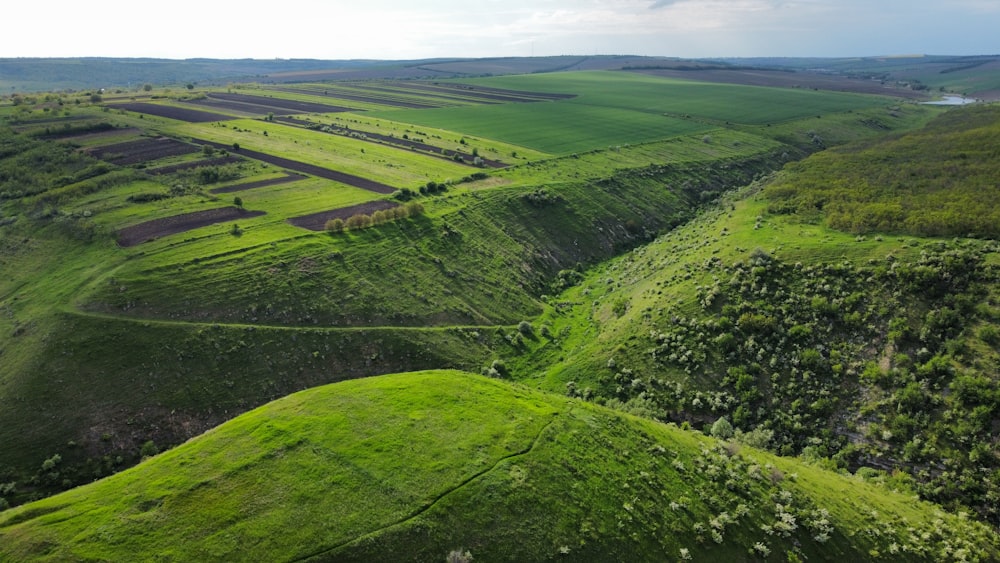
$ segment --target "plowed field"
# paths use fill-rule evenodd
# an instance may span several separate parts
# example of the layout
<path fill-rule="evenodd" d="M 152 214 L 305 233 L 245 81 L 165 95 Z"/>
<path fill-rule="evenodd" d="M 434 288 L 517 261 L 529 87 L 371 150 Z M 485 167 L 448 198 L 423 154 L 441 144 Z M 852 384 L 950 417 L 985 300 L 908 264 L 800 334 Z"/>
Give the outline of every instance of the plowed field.
<path fill-rule="evenodd" d="M 132 103 L 118 104 L 109 105 L 108 107 L 141 113 L 193 123 L 233 120 L 238 118 L 233 116 L 211 112 L 171 106 L 149 103 L 136 102 Z"/>
<path fill-rule="evenodd" d="M 146 138 L 90 148 L 85 151 L 96 158 L 120 165 L 128 165 L 142 163 L 172 156 L 176 156 L 198 152 L 199 148 L 167 137 L 158 137 L 156 138 Z"/>
<path fill-rule="evenodd" d="M 356 205 L 288 219 L 288 222 L 296 226 L 314 231 L 323 231 L 327 222 L 332 219 L 339 218 L 345 220 L 352 216 L 360 214 L 365 214 L 369 215 L 377 211 L 393 208 L 399 206 L 396 202 L 384 200 L 379 200 Z"/>
<path fill-rule="evenodd" d="M 118 232 L 117 241 L 120 247 L 129 247 L 161 237 L 179 233 L 218 223 L 264 215 L 264 211 L 249 211 L 235 207 L 225 207 L 210 210 L 195 212 L 154 220 L 123 228 Z"/>

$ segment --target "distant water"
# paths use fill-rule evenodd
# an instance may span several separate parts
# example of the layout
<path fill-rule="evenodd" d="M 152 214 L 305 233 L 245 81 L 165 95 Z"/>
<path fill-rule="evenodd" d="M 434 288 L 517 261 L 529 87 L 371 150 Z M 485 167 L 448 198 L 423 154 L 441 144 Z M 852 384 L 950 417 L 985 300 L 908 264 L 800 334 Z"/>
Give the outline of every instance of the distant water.
<path fill-rule="evenodd" d="M 966 98 L 961 96 L 945 96 L 943 100 L 927 102 L 923 102 L 924 105 L 956 106 L 976 103 L 975 99 Z"/>

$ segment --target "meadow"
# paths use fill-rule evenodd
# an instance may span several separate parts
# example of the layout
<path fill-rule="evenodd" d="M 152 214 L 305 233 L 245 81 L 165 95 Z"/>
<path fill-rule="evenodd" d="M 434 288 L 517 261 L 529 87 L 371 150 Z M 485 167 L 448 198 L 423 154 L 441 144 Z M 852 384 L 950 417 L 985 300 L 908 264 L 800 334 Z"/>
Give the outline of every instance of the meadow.
<path fill-rule="evenodd" d="M 499 139 L 556 154 L 562 154 L 690 134 L 723 124 L 764 125 L 867 108 L 884 104 L 884 99 L 843 93 L 701 83 L 659 78 L 629 73 L 605 71 L 500 77 L 467 82 L 528 91 L 574 93 L 575 98 L 537 104 L 485 106 L 443 110 L 438 109 L 380 111 L 372 114 L 432 127 L 461 129 L 480 136 Z"/>

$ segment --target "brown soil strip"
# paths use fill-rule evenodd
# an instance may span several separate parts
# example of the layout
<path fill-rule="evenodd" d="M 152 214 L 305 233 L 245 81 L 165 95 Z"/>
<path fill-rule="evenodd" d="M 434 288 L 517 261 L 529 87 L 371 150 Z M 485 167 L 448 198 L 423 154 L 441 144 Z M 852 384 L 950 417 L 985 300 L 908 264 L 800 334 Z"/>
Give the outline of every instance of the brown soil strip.
<path fill-rule="evenodd" d="M 202 167 L 224 165 L 239 162 L 243 159 L 230 155 L 226 156 L 181 163 L 147 170 L 148 174 L 161 175 L 170 174 L 190 169 Z"/>
<path fill-rule="evenodd" d="M 477 87 L 457 84 L 453 85 L 414 83 L 401 83 L 392 85 L 398 88 L 430 93 L 438 93 L 436 95 L 449 94 L 448 98 L 473 102 L 484 100 L 491 102 L 512 103 L 529 103 L 572 98 L 576 95 L 552 94 L 540 94 L 536 95 L 530 92 L 488 90 Z"/>
<path fill-rule="evenodd" d="M 112 128 L 112 129 L 95 132 L 78 132 L 61 135 L 45 135 L 43 138 L 63 141 L 72 144 L 86 143 L 104 138 L 115 137 L 126 137 L 132 135 L 138 136 L 141 135 L 141 130 L 134 128 Z"/>
<path fill-rule="evenodd" d="M 175 234 L 218 223 L 264 215 L 264 211 L 248 211 L 234 206 L 195 212 L 154 220 L 123 228 L 118 232 L 117 241 L 120 247 L 129 247 L 161 237 Z"/>
<path fill-rule="evenodd" d="M 268 108 L 276 113 L 331 113 L 353 111 L 355 109 L 318 103 L 284 99 L 276 99 L 267 97 L 224 93 L 211 93 L 207 95 L 210 99 L 247 104 Z"/>
<path fill-rule="evenodd" d="M 85 149 L 85 152 L 96 158 L 120 165 L 129 165 L 151 161 L 172 156 L 177 156 L 196 152 L 200 149 L 192 145 L 165 137 L 146 138 Z"/>
<path fill-rule="evenodd" d="M 243 156 L 275 165 L 282 168 L 331 180 L 362 189 L 381 194 L 390 194 L 398 190 L 393 187 L 376 181 L 346 173 L 265 153 L 244 148 L 236 150 L 230 145 L 204 140 L 194 139 L 195 142 L 210 145 L 217 148 L 237 152 Z"/>
<path fill-rule="evenodd" d="M 297 93 L 329 97 L 338 99 L 383 105 L 408 109 L 430 109 L 440 107 L 436 105 L 402 101 L 347 93 L 337 90 L 330 91 L 330 90 L 321 91 L 296 88 L 274 88 L 274 90 L 292 93 Z"/>
<path fill-rule="evenodd" d="M 221 100 L 201 99 L 196 100 L 188 100 L 183 103 L 196 105 L 209 108 L 215 108 L 244 115 L 250 117 L 259 117 L 275 111 L 274 108 L 236 102 L 229 102 Z"/>
<path fill-rule="evenodd" d="M 116 104 L 107 106 L 116 109 L 120 109 L 183 121 L 191 123 L 196 123 L 233 120 L 238 118 L 233 116 L 211 112 L 171 106 L 149 103 L 136 102 L 132 103 Z"/>
<path fill-rule="evenodd" d="M 343 136 L 349 136 L 353 133 L 358 133 L 364 135 L 360 140 L 403 147 L 424 152 L 428 155 L 446 160 L 454 161 L 454 155 L 460 155 L 463 164 L 473 166 L 474 156 L 463 152 L 447 149 L 442 152 L 441 148 L 416 141 L 364 131 L 355 131 L 345 127 L 329 124 L 331 133 Z M 324 125 L 305 120 L 287 117 L 276 117 L 274 121 L 315 129 L 322 127 Z M 483 158 L 483 162 L 485 166 L 492 168 L 504 168 L 509 165 L 502 162 Z"/>
<path fill-rule="evenodd" d="M 287 174 L 286 176 L 269 179 L 234 185 L 216 188 L 209 191 L 215 194 L 226 193 L 230 193 L 271 186 L 302 180 L 306 177 L 298 174 Z"/>
<path fill-rule="evenodd" d="M 395 202 L 386 200 L 377 200 L 360 204 L 317 213 L 288 219 L 288 222 L 295 226 L 314 231 L 324 231 L 327 221 L 337 218 L 345 220 L 352 216 L 360 214 L 365 214 L 370 215 L 374 212 L 393 208 L 398 206 L 399 204 Z"/>

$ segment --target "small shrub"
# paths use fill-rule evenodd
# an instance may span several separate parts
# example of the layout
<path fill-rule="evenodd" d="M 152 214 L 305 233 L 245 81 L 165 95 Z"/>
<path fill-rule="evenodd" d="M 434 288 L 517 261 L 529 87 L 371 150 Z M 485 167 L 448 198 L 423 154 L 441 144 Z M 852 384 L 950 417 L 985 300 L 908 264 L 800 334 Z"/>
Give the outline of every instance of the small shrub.
<path fill-rule="evenodd" d="M 61 457 L 58 453 L 49 458 L 44 461 L 41 467 L 43 471 L 50 471 L 54 469 L 61 461 Z"/>
<path fill-rule="evenodd" d="M 473 561 L 473 557 L 470 551 L 467 550 L 463 552 L 460 548 L 456 550 L 453 550 L 447 555 L 446 559 L 446 563 L 468 563 Z"/>
<path fill-rule="evenodd" d="M 331 232 L 339 233 L 344 231 L 345 227 L 345 223 L 343 219 L 339 218 L 329 219 L 325 224 L 325 230 Z"/>
<path fill-rule="evenodd" d="M 518 325 L 518 330 L 522 335 L 526 336 L 530 336 L 533 334 L 534 330 L 530 322 L 526 321 L 521 321 Z"/>
<path fill-rule="evenodd" d="M 140 456 L 144 458 L 153 456 L 159 453 L 159 449 L 152 440 L 144 442 L 140 449 Z"/>
<path fill-rule="evenodd" d="M 978 334 L 979 338 L 990 345 L 997 345 L 1000 341 L 1000 330 L 998 330 L 996 326 L 990 325 L 986 325 L 979 329 Z"/>
<path fill-rule="evenodd" d="M 728 439 L 733 436 L 734 430 L 731 424 L 726 417 L 721 417 L 711 426 L 710 433 L 713 437 L 721 439 Z"/>
<path fill-rule="evenodd" d="M 357 214 L 348 218 L 345 223 L 346 230 L 359 230 L 371 226 L 372 222 L 372 218 L 366 214 Z"/>
<path fill-rule="evenodd" d="M 406 212 L 408 217 L 413 217 L 421 215 L 424 213 L 424 208 L 422 204 L 418 202 L 410 202 L 405 205 Z"/>

